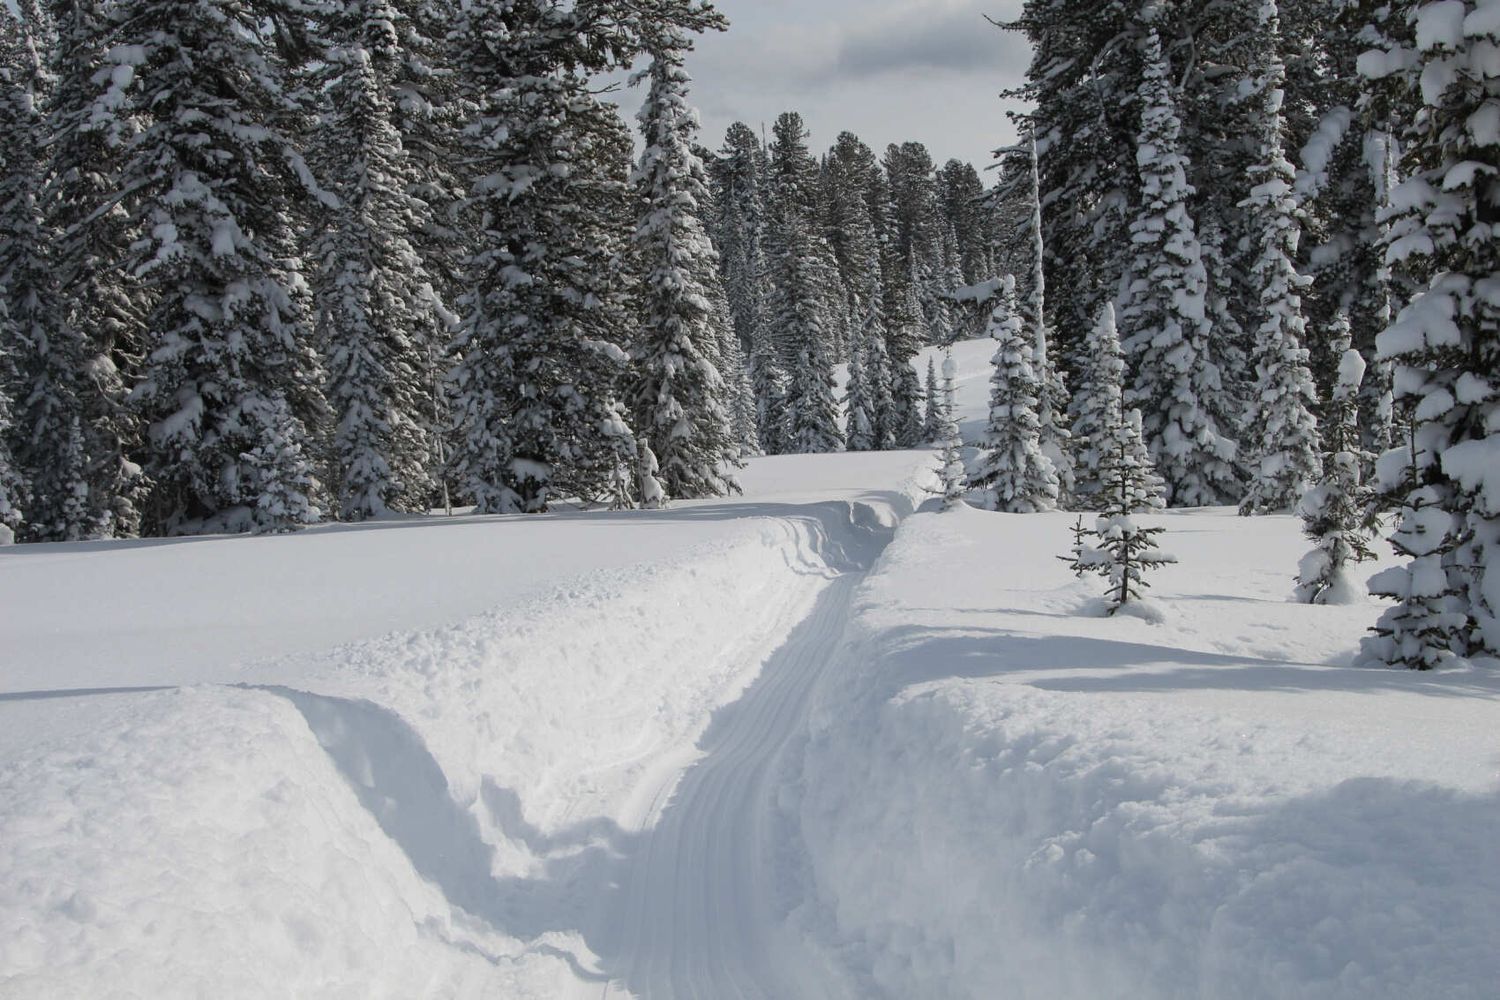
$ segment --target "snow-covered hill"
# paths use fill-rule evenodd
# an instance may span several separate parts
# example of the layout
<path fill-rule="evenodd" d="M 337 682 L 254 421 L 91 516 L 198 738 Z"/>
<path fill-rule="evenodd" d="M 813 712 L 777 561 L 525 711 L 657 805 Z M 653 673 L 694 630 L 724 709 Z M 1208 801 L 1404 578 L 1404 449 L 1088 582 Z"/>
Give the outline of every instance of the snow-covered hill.
<path fill-rule="evenodd" d="M 1055 559 L 1070 543 L 1071 516 L 930 512 L 927 453 L 764 458 L 744 472 L 745 496 L 651 512 L 395 520 L 274 537 L 17 547 L 0 552 L 0 998 L 111 996 L 1058 998 L 1492 997 L 1500 975 L 1499 781 L 1500 681 L 1483 671 L 1411 675 L 1348 666 L 1377 605 L 1314 609 L 1287 601 L 1303 542 L 1294 519 L 1191 510 L 1158 517 L 1179 563 L 1154 578 L 1162 622 L 1093 617 L 1094 590 Z M 958 344 L 960 416 L 971 439 L 985 416 L 990 341 Z"/>

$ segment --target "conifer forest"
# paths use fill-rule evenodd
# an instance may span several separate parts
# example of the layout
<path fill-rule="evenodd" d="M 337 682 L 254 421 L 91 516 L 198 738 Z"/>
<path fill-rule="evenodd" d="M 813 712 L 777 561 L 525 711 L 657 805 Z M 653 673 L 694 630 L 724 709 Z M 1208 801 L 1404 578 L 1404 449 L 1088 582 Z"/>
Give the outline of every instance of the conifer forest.
<path fill-rule="evenodd" d="M 834 0 L 806 5 L 702 0 L 7 0 L 0 8 L 0 904 L 0 997 L 121 995 L 892 998 L 1479 998 L 1500 982 L 1494 745 L 1500 684 L 1500 0 Z M 931 85 L 988 86 L 993 113 L 964 126 L 990 158 L 947 158 L 948 136 L 890 110 L 903 138 L 829 125 L 821 90 L 887 73 L 847 56 L 851 38 Z M 752 65 L 768 39 L 813 62 L 755 96 L 694 83 L 731 49 Z M 699 109 L 753 106 L 766 114 L 705 130 Z"/>

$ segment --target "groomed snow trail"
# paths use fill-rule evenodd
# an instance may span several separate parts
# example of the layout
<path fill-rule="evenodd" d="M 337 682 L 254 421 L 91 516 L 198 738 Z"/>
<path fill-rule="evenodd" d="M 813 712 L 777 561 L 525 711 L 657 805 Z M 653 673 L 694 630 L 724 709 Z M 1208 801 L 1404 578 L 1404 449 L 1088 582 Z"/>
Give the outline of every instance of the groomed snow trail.
<path fill-rule="evenodd" d="M 782 887 L 798 898 L 787 860 L 799 856 L 776 804 L 782 766 L 804 735 L 813 692 L 834 662 L 850 619 L 853 594 L 890 535 L 885 533 L 857 566 L 831 581 L 810 613 L 766 663 L 757 680 L 738 701 L 720 711 L 698 745 L 702 757 L 673 782 L 663 784 L 637 835 L 640 839 L 602 916 L 604 923 L 592 936 L 608 983 L 579 994 L 607 998 L 750 1000 L 786 1000 L 838 996 L 837 975 L 783 928 Z"/>

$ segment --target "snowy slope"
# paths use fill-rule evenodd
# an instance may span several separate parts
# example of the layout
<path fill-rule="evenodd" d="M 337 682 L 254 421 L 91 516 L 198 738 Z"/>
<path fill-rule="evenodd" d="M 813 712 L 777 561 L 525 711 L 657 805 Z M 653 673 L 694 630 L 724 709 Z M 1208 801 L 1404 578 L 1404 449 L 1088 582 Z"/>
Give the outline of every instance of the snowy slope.
<path fill-rule="evenodd" d="M 1068 515 L 1004 516 L 963 510 L 909 521 L 863 592 L 838 684 L 817 710 L 799 807 L 821 902 L 804 907 L 801 923 L 859 976 L 852 995 L 885 997 L 1170 998 L 1493 997 L 1500 978 L 1500 851 L 1493 834 L 1500 826 L 1500 679 L 1483 671 L 1421 676 L 1345 666 L 1376 607 L 1316 608 L 1289 603 L 1290 576 L 1305 545 L 1289 517 L 1240 518 L 1225 510 L 1164 515 L 1166 547 L 1183 559 L 1156 578 L 1164 623 L 1090 617 L 1095 584 L 1075 580 L 1056 556 L 1069 545 Z"/>

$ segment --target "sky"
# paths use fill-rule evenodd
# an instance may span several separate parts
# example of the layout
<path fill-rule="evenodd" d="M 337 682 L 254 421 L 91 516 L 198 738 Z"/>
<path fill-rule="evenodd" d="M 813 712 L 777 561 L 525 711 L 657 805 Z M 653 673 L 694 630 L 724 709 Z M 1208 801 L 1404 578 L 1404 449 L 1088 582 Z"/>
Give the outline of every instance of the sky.
<path fill-rule="evenodd" d="M 987 24 L 985 14 L 1002 21 L 1017 16 L 1022 0 L 716 0 L 715 6 L 731 20 L 730 30 L 699 38 L 687 64 L 695 83 L 691 98 L 702 116 L 702 144 L 718 150 L 726 127 L 737 119 L 768 131 L 777 114 L 788 109 L 800 112 L 809 126 L 814 154 L 825 152 L 841 130 L 852 130 L 880 154 L 888 143 L 913 140 L 927 144 L 938 164 L 955 157 L 982 169 L 991 162 L 991 150 L 1015 139 L 1006 111 L 1019 106 L 1000 100 L 1000 92 L 1023 81 L 1031 53 L 1025 37 Z M 629 115 L 639 106 L 640 93 L 622 93 L 620 103 Z"/>

